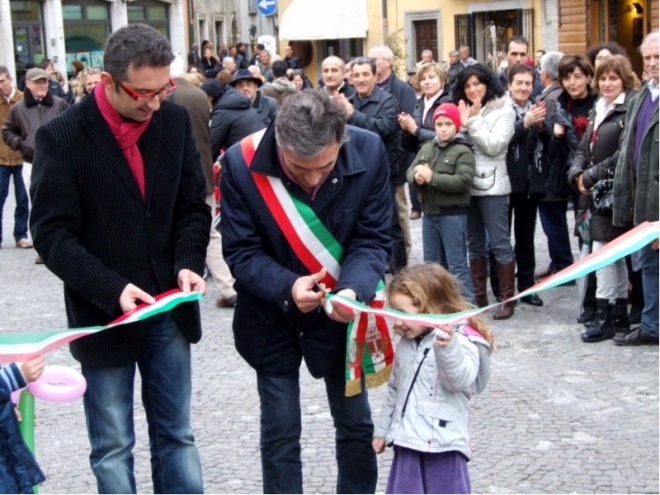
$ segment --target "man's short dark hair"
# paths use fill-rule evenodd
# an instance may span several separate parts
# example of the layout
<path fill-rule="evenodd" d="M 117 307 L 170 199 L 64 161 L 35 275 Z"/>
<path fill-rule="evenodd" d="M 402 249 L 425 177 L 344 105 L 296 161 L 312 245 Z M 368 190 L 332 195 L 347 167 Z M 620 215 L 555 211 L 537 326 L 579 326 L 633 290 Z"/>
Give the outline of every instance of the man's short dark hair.
<path fill-rule="evenodd" d="M 258 43 L 256 46 L 259 51 L 260 49 L 260 51 L 265 49 L 265 45 L 264 44 Z"/>
<path fill-rule="evenodd" d="M 530 74 L 532 77 L 532 82 L 534 82 L 535 74 L 535 69 L 527 64 L 514 64 L 513 66 L 508 68 L 507 76 L 509 85 L 513 82 L 514 76 L 520 74 Z"/>
<path fill-rule="evenodd" d="M 371 68 L 372 72 L 375 76 L 377 70 L 376 67 L 376 62 L 374 58 L 368 57 L 359 57 L 355 59 L 354 59 L 351 64 L 351 70 L 357 65 L 369 65 Z"/>
<path fill-rule="evenodd" d="M 274 78 L 284 77 L 287 75 L 288 65 L 283 61 L 277 61 L 273 63 L 271 68 L 272 72 Z"/>
<path fill-rule="evenodd" d="M 511 38 L 510 38 L 506 46 L 506 53 L 510 52 L 509 51 L 510 45 L 513 43 L 520 44 L 524 44 L 527 48 L 528 50 L 529 46 L 529 43 L 527 39 L 522 36 L 515 36 Z"/>
<path fill-rule="evenodd" d="M 110 35 L 106 42 L 104 52 L 104 70 L 112 75 L 117 81 L 127 81 L 127 71 L 130 66 L 136 69 L 143 67 L 157 68 L 169 66 L 175 57 L 169 42 L 162 34 L 152 27 L 147 25 L 137 23 L 122 27 Z"/>
<path fill-rule="evenodd" d="M 0 74 L 5 75 L 7 78 L 11 78 L 11 75 L 7 67 L 3 65 L 0 65 Z"/>
<path fill-rule="evenodd" d="M 237 50 L 241 50 L 247 45 L 243 42 L 238 42 L 236 45 Z"/>

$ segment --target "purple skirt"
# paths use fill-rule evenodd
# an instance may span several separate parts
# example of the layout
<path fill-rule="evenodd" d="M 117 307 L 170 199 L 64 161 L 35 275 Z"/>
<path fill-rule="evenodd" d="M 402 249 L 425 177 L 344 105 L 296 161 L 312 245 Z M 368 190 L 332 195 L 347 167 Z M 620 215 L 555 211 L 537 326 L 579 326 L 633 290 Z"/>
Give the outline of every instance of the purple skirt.
<path fill-rule="evenodd" d="M 407 494 L 423 493 L 442 494 L 450 494 L 471 493 L 471 488 L 466 457 L 460 452 L 454 451 L 439 453 L 424 453 L 395 445 L 393 459 L 385 493 L 390 494 L 396 493 Z"/>

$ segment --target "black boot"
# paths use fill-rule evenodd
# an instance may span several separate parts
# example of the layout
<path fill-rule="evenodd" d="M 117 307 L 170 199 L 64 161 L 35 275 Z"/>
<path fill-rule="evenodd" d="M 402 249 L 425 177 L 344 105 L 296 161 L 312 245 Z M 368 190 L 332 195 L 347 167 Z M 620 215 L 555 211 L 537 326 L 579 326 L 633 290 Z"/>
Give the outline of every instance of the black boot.
<path fill-rule="evenodd" d="M 624 299 L 617 299 L 615 304 L 613 308 L 612 317 L 613 322 L 615 329 L 617 333 L 630 333 L 630 324 L 627 307 L 627 301 L 624 297 Z"/>
<path fill-rule="evenodd" d="M 604 340 L 611 339 L 615 336 L 615 330 L 612 315 L 614 307 L 607 299 L 598 299 L 597 305 L 596 317 L 592 325 L 587 327 L 587 331 L 580 335 L 583 342 L 599 342 Z"/>
<path fill-rule="evenodd" d="M 577 319 L 577 323 L 580 323 L 588 326 L 592 325 L 594 320 L 596 316 L 596 306 L 586 306 L 586 305 L 582 307 L 582 311 L 580 315 Z"/>

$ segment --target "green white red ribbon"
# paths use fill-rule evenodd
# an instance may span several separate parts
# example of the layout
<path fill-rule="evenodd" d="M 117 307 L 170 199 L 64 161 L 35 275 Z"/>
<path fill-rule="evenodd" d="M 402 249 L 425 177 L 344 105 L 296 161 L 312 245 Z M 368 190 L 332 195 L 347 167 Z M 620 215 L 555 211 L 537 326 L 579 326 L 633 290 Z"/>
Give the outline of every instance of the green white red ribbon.
<path fill-rule="evenodd" d="M 615 239 L 609 243 L 561 271 L 547 278 L 528 289 L 505 301 L 481 308 L 476 308 L 453 314 L 409 314 L 390 309 L 385 309 L 370 307 L 353 300 L 340 296 L 329 294 L 326 299 L 333 301 L 345 308 L 362 313 L 366 313 L 410 323 L 433 327 L 460 322 L 500 305 L 508 301 L 513 301 L 529 295 L 541 292 L 569 282 L 610 264 L 644 247 L 659 238 L 660 229 L 658 222 L 645 222 Z"/>
<path fill-rule="evenodd" d="M 0 362 L 4 363 L 28 360 L 40 354 L 44 354 L 60 347 L 76 339 L 107 330 L 117 326 L 137 322 L 168 311 L 179 304 L 198 300 L 204 297 L 199 293 L 193 292 L 185 294 L 177 288 L 156 296 L 153 304 L 141 304 L 132 313 L 123 315 L 107 325 L 72 329 L 56 330 L 41 333 L 18 335 L 0 335 Z"/>

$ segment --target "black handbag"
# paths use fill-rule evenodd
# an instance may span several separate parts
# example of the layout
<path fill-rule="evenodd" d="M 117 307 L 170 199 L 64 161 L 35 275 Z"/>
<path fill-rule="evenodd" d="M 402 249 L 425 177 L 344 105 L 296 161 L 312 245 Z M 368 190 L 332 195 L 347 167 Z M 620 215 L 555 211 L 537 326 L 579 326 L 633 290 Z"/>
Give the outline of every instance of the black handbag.
<path fill-rule="evenodd" d="M 606 214 L 611 214 L 613 207 L 613 186 L 614 178 L 613 180 L 614 173 L 612 167 L 608 167 L 607 174 L 607 178 L 599 180 L 590 190 L 590 193 L 594 207 L 595 213 Z"/>

